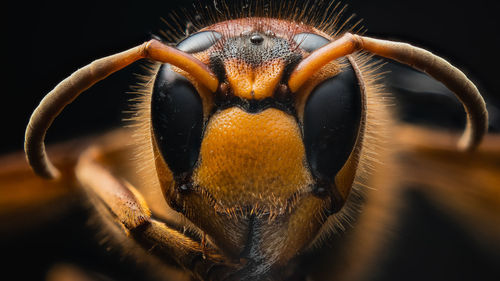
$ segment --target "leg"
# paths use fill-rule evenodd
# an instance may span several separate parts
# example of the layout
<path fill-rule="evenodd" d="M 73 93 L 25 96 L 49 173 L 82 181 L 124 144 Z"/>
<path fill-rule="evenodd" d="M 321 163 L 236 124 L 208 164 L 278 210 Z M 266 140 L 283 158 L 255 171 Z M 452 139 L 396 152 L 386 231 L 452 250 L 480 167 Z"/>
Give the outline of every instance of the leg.
<path fill-rule="evenodd" d="M 150 222 L 151 213 L 146 203 L 140 194 L 130 185 L 126 182 L 116 178 L 101 165 L 97 162 L 100 155 L 98 148 L 90 148 L 82 154 L 76 168 L 76 175 L 78 180 L 83 186 L 88 188 L 100 198 L 116 217 L 118 221 L 124 225 L 128 229 L 133 229 L 139 226 Z"/>
<path fill-rule="evenodd" d="M 224 275 L 230 271 L 230 265 L 225 263 L 224 258 L 216 250 L 190 238 L 178 231 L 169 227 L 164 223 L 152 218 L 148 207 L 141 195 L 134 187 L 112 175 L 104 165 L 105 157 L 97 148 L 90 148 L 82 154 L 76 168 L 76 178 L 88 192 L 91 198 L 95 198 L 104 208 L 97 207 L 98 212 L 108 212 L 112 216 L 102 215 L 105 224 L 118 224 L 126 234 L 150 253 L 162 260 L 170 260 L 188 271 L 192 271 L 197 278 L 204 279 L 219 273 Z M 107 217 L 115 218 L 112 222 Z"/>

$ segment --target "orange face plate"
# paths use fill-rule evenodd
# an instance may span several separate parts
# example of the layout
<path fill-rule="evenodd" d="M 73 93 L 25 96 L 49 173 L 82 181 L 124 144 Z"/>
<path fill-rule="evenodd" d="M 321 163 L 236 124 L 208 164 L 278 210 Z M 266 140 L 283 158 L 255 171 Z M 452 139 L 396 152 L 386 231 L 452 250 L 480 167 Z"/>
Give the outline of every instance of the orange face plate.
<path fill-rule="evenodd" d="M 305 165 L 305 152 L 298 124 L 293 117 L 279 110 L 271 108 L 256 114 L 248 113 L 237 107 L 233 107 L 217 113 L 212 117 L 206 129 L 206 133 L 201 146 L 199 165 L 194 171 L 193 180 L 195 185 L 206 189 L 214 198 L 221 208 L 232 209 L 242 208 L 251 209 L 279 210 L 284 208 L 288 200 L 301 190 L 306 189 L 312 182 L 311 176 Z"/>

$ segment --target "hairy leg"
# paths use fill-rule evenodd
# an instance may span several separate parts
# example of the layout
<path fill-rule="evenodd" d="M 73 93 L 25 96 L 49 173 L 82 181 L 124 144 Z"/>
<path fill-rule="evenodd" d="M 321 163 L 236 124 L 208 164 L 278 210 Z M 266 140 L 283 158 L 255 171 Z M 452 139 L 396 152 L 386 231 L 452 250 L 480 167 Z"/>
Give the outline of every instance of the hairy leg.
<path fill-rule="evenodd" d="M 167 224 L 152 217 L 146 202 L 138 191 L 130 184 L 114 175 L 106 166 L 106 156 L 98 147 L 92 147 L 85 151 L 81 156 L 76 167 L 76 177 L 89 194 L 103 223 L 109 227 L 115 225 L 112 235 L 126 235 L 123 244 L 130 244 L 133 249 L 124 249 L 124 251 L 134 254 L 149 255 L 133 246 L 141 245 L 143 249 L 148 249 L 148 253 L 158 258 L 162 261 L 169 261 L 186 270 L 191 271 L 195 277 L 203 280 L 213 278 L 217 280 L 221 277 L 220 274 L 225 275 L 230 271 L 230 266 L 216 250 L 190 238 Z"/>

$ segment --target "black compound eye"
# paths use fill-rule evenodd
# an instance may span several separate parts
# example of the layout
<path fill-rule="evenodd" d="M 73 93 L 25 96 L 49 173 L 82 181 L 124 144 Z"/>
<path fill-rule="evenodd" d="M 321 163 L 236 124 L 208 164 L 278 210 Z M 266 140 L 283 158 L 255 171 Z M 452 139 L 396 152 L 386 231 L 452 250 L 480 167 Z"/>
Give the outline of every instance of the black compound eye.
<path fill-rule="evenodd" d="M 308 52 L 311 52 L 331 42 L 328 39 L 316 34 L 312 33 L 300 33 L 296 35 L 295 35 L 293 39 L 299 46 L 299 47 Z"/>
<path fill-rule="evenodd" d="M 359 132 L 362 110 L 362 94 L 353 67 L 350 65 L 339 74 L 324 81 L 313 90 L 308 98 L 304 111 L 304 142 L 306 150 L 307 159 L 313 174 L 317 179 L 333 183 L 336 175 L 344 165 L 353 149 Z"/>
<path fill-rule="evenodd" d="M 201 31 L 203 32 L 196 33 L 186 38 L 177 44 L 177 49 L 189 53 L 197 53 L 205 50 L 209 48 L 213 45 L 222 37 L 220 33 L 213 31 Z"/>
<path fill-rule="evenodd" d="M 171 170 L 174 174 L 174 176 L 181 177 L 191 172 L 198 158 L 201 143 L 203 123 L 203 107 L 201 98 L 194 87 L 186 78 L 172 70 L 169 64 L 164 64 L 160 68 L 155 81 L 152 94 L 151 115 L 154 134 L 156 142 L 163 157 Z"/>

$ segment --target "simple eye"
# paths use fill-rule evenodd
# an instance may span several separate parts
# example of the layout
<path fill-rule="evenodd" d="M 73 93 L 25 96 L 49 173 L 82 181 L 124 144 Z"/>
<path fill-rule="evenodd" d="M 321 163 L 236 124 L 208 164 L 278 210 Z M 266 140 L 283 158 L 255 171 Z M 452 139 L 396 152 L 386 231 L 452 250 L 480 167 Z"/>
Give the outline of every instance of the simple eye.
<path fill-rule="evenodd" d="M 301 48 L 308 52 L 311 52 L 331 42 L 327 39 L 319 35 L 311 33 L 300 33 L 296 35 L 295 35 L 293 39 Z"/>
<path fill-rule="evenodd" d="M 317 86 L 312 92 L 308 98 L 304 111 L 304 141 L 308 163 L 314 176 L 319 179 L 332 182 L 337 174 L 344 165 L 352 151 L 356 141 L 360 125 L 362 110 L 362 94 L 353 68 L 350 66 L 336 76 L 326 80 Z"/>
<path fill-rule="evenodd" d="M 186 38 L 177 44 L 177 49 L 189 53 L 197 53 L 205 50 L 209 48 L 217 42 L 221 38 L 221 34 L 217 32 L 213 31 L 205 31 L 196 33 Z"/>
<path fill-rule="evenodd" d="M 162 155 L 169 167 L 175 176 L 181 176 L 191 172 L 198 158 L 200 148 L 203 122 L 203 108 L 201 99 L 194 87 L 186 78 L 172 70 L 169 64 L 165 64 L 161 66 L 156 78 L 153 89 L 151 109 L 152 123 L 156 142 Z"/>

